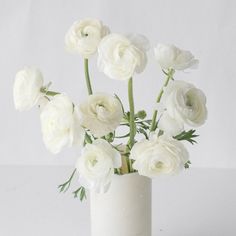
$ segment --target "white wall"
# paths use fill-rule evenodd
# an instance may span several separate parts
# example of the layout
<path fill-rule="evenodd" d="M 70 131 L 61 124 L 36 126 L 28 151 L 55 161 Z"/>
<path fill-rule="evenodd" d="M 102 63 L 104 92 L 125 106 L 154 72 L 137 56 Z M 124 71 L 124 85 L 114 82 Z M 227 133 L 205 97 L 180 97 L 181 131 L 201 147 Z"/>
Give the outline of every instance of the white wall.
<path fill-rule="evenodd" d="M 168 42 L 190 50 L 200 59 L 199 69 L 188 74 L 177 73 L 176 78 L 191 81 L 206 92 L 208 100 L 209 117 L 207 123 L 198 131 L 201 135 L 198 145 L 189 148 L 194 167 L 211 167 L 236 168 L 236 154 L 235 136 L 236 128 L 235 93 L 236 79 L 234 71 L 236 60 L 236 17 L 235 13 L 236 1 L 232 0 L 181 0 L 177 1 L 165 0 L 99 0 L 95 1 L 71 0 L 0 0 L 0 97 L 1 114 L 0 119 L 0 164 L 17 164 L 21 165 L 30 164 L 53 165 L 74 164 L 79 151 L 67 150 L 56 156 L 51 155 L 45 148 L 42 142 L 37 109 L 24 113 L 19 113 L 14 110 L 12 98 L 12 87 L 16 71 L 25 65 L 35 65 L 42 69 L 46 81 L 52 81 L 54 90 L 63 91 L 70 95 L 76 103 L 86 96 L 82 62 L 80 57 L 67 54 L 64 49 L 64 35 L 68 28 L 75 20 L 89 16 L 98 18 L 111 27 L 112 32 L 133 32 L 145 34 L 150 40 L 153 46 L 158 42 Z M 149 63 L 144 73 L 135 77 L 135 87 L 136 109 L 145 107 L 150 113 L 154 104 L 154 100 L 161 85 L 163 77 L 157 64 L 154 60 L 152 50 L 149 54 Z M 124 82 L 110 80 L 96 70 L 96 57 L 91 62 L 91 74 L 97 91 L 106 91 L 115 92 L 125 99 L 126 95 L 126 83 Z"/>

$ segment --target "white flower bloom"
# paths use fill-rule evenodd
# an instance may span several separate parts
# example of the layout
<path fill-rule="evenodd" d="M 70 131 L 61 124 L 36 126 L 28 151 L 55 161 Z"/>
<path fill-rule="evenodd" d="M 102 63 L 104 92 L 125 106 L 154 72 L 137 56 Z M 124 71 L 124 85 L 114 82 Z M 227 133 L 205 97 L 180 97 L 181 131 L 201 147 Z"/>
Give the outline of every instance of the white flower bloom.
<path fill-rule="evenodd" d="M 40 71 L 37 69 L 33 67 L 27 67 L 17 72 L 15 79 L 14 87 L 13 89 L 13 93 L 15 108 L 20 111 L 23 111 L 31 109 L 34 105 L 36 105 L 39 99 L 39 98 L 44 95 L 40 92 L 40 90 L 43 85 L 43 77 Z"/>
<path fill-rule="evenodd" d="M 110 185 L 112 178 L 114 174 L 114 168 L 120 168 L 122 164 L 121 160 L 121 156 L 119 152 L 113 148 L 108 142 L 102 139 L 96 139 L 92 144 L 88 144 L 82 149 L 82 153 L 78 160 L 77 165 L 76 163 L 76 168 L 79 173 L 79 179 L 81 184 L 85 187 L 100 193 L 103 193 L 107 191 Z"/>
<path fill-rule="evenodd" d="M 204 94 L 201 90 L 196 88 L 195 86 L 189 83 L 182 81 L 170 81 L 168 86 L 164 90 L 163 96 L 162 98 L 162 102 L 169 116 L 177 122 L 181 122 L 188 125 L 193 127 L 197 127 L 203 124 L 207 117 L 206 98 Z"/>
<path fill-rule="evenodd" d="M 188 68 L 193 68 L 197 66 L 199 61 L 195 59 L 191 52 L 189 51 L 182 50 L 173 45 L 162 44 L 158 44 L 154 50 L 155 54 L 155 56 L 162 69 L 167 69 L 184 70 Z"/>
<path fill-rule="evenodd" d="M 42 98 L 41 96 L 38 102 L 38 105 L 40 109 L 40 113 L 41 112 L 50 100 L 48 97 L 44 96 Z"/>
<path fill-rule="evenodd" d="M 156 133 L 148 140 L 144 140 L 135 144 L 132 148 L 130 158 L 134 160 L 133 167 L 134 169 L 138 170 L 139 174 L 145 176 L 152 178 L 163 174 L 167 175 L 168 174 L 175 174 L 182 170 L 189 157 L 187 150 L 181 142 L 176 140 L 171 137 L 164 135 L 158 137 Z"/>
<path fill-rule="evenodd" d="M 98 66 L 99 70 L 105 73 L 109 77 L 113 79 L 126 80 L 133 76 L 134 72 L 141 73 L 144 69 L 147 63 L 146 51 L 149 47 L 148 40 L 144 36 L 134 35 L 130 35 L 126 37 L 122 35 L 118 34 L 110 34 L 103 38 L 103 39 L 99 45 L 98 50 Z"/>
<path fill-rule="evenodd" d="M 83 126 L 87 128 L 97 137 L 101 137 L 109 133 L 114 131 L 119 125 L 122 119 L 123 115 L 122 107 L 118 99 L 108 94 L 103 93 L 94 94 L 89 96 L 86 101 L 80 104 L 79 108 L 80 110 L 82 120 L 81 122 Z"/>
<path fill-rule="evenodd" d="M 65 40 L 66 48 L 69 52 L 73 52 L 81 54 L 84 58 L 88 58 L 92 55 L 96 53 L 98 45 L 103 37 L 109 33 L 109 29 L 105 26 L 104 26 L 100 20 L 87 18 L 79 21 L 74 22 L 74 23 L 70 28 L 65 37 Z"/>
<path fill-rule="evenodd" d="M 183 123 L 176 120 L 170 116 L 169 116 L 167 112 L 164 112 L 161 116 L 159 121 L 158 124 L 158 128 L 163 131 L 170 136 L 175 136 L 181 133 L 184 129 L 184 125 Z"/>
<path fill-rule="evenodd" d="M 84 131 L 81 126 L 79 116 L 78 110 L 67 96 L 62 94 L 54 96 L 52 100 L 46 104 L 42 110 L 40 115 L 42 131 L 43 136 L 43 140 L 46 146 L 51 152 L 55 154 L 60 152 L 62 148 L 66 146 L 70 147 L 73 145 L 81 145 L 84 139 Z"/>

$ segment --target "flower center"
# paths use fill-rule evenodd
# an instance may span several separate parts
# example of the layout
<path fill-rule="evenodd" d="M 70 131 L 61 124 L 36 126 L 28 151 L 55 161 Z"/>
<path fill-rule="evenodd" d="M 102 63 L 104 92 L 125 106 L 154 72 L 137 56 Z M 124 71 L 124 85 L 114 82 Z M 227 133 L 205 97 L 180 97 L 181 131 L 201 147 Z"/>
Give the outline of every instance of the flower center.
<path fill-rule="evenodd" d="M 84 33 L 82 30 L 81 33 L 82 37 L 88 37 L 88 33 Z"/>
<path fill-rule="evenodd" d="M 106 110 L 105 106 L 102 104 L 98 104 L 97 103 L 96 108 L 95 114 L 98 115 Z"/>
<path fill-rule="evenodd" d="M 163 163 L 159 161 L 159 162 L 156 163 L 155 166 L 157 169 L 161 169 L 163 167 Z"/>
<path fill-rule="evenodd" d="M 94 159 L 90 161 L 91 165 L 94 167 L 97 163 L 98 162 L 97 159 Z"/>
<path fill-rule="evenodd" d="M 186 98 L 185 103 L 187 107 L 192 108 L 193 104 L 192 101 L 189 96 L 186 96 Z"/>

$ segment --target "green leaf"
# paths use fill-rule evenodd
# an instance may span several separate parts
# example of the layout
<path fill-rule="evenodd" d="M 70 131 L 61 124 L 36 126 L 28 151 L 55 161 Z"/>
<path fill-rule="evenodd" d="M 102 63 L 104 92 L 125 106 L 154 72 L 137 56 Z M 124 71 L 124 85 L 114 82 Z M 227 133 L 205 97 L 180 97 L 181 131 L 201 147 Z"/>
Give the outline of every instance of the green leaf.
<path fill-rule="evenodd" d="M 135 118 L 138 118 L 142 120 L 146 118 L 147 114 L 145 110 L 140 110 L 142 111 L 138 111 L 135 115 Z"/>
<path fill-rule="evenodd" d="M 149 138 L 146 132 L 143 128 L 139 128 L 138 127 L 137 132 L 144 135 L 146 139 L 150 139 Z"/>
<path fill-rule="evenodd" d="M 130 112 L 125 112 L 124 115 L 124 119 L 129 122 L 130 118 Z"/>
<path fill-rule="evenodd" d="M 65 183 L 61 184 L 58 186 L 60 193 L 63 192 L 65 193 L 69 188 L 71 184 L 71 182 L 76 172 L 76 170 L 75 168 L 70 177 Z"/>
<path fill-rule="evenodd" d="M 198 143 L 193 139 L 195 138 L 199 136 L 200 135 L 195 134 L 196 130 L 190 129 L 192 130 L 187 131 L 183 131 L 183 132 L 173 137 L 174 138 L 181 141 L 184 140 L 185 140 L 191 143 L 191 144 Z"/>
<path fill-rule="evenodd" d="M 146 130 L 149 130 L 150 126 L 149 124 L 142 121 L 138 121 L 140 122 L 135 122 L 137 126 L 142 128 Z"/>
<path fill-rule="evenodd" d="M 86 132 L 85 131 L 84 145 L 87 145 L 85 144 L 90 143 L 91 144 L 92 143 L 92 139 L 90 135 Z"/>
<path fill-rule="evenodd" d="M 189 161 L 187 161 L 184 165 L 185 169 L 191 168 L 190 167 L 191 162 Z"/>
<path fill-rule="evenodd" d="M 106 140 L 111 143 L 112 142 L 114 141 L 115 136 L 114 132 L 112 133 L 113 132 L 110 133 L 105 136 L 105 140 Z"/>
<path fill-rule="evenodd" d="M 78 198 L 78 196 L 81 202 L 85 199 L 87 199 L 86 190 L 82 185 L 81 187 L 80 187 L 76 190 L 73 192 L 74 196 L 74 198 Z"/>
<path fill-rule="evenodd" d="M 158 133 L 158 137 L 162 135 L 163 135 L 164 132 L 161 130 L 159 130 Z"/>

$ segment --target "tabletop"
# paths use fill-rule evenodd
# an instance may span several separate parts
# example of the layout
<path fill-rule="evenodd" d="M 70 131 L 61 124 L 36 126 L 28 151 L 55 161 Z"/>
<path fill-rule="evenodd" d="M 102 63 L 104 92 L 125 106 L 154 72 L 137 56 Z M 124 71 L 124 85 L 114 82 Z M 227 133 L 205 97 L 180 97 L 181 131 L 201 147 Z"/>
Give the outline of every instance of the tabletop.
<path fill-rule="evenodd" d="M 78 199 L 74 199 L 71 193 L 76 187 L 78 183 L 74 182 L 70 190 L 64 194 L 59 194 L 57 186 L 68 178 L 73 167 L 65 166 L 0 166 L 0 236 L 90 236 L 89 199 L 81 203 Z M 193 169 L 184 171 L 181 175 L 164 178 L 153 179 L 153 236 L 232 236 L 236 235 L 236 187 L 235 183 L 236 177 L 236 170 L 232 169 Z"/>

